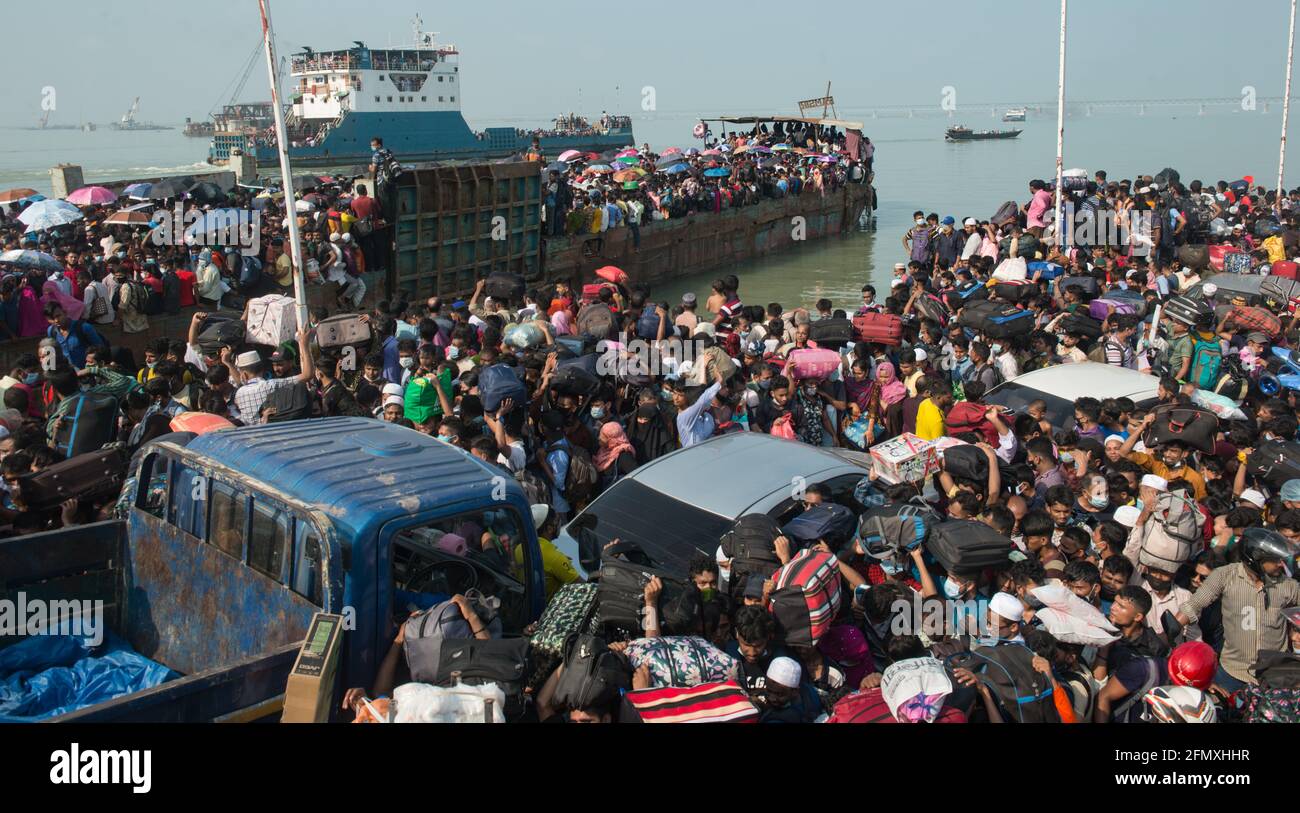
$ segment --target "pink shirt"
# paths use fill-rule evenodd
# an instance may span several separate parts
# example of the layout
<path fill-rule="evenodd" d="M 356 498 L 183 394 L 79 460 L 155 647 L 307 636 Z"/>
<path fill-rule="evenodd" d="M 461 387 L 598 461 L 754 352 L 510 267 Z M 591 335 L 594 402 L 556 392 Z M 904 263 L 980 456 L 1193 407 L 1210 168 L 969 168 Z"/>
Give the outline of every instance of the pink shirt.
<path fill-rule="evenodd" d="M 1034 194 L 1027 211 L 1027 226 L 1031 228 L 1046 226 L 1043 215 L 1052 207 L 1053 199 L 1052 194 L 1045 190 L 1038 190 Z"/>

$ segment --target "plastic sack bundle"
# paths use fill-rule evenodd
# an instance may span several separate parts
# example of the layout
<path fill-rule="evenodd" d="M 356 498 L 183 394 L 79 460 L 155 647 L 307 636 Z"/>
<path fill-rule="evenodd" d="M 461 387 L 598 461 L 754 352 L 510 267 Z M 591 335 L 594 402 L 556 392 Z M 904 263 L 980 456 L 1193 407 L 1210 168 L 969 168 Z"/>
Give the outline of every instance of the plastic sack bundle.
<path fill-rule="evenodd" d="M 0 651 L 0 722 L 32 722 L 71 712 L 119 697 L 152 688 L 180 676 L 176 672 L 137 653 L 124 641 L 107 631 L 104 642 L 98 647 L 91 647 L 81 637 L 66 635 L 34 635 Z"/>
<path fill-rule="evenodd" d="M 1099 610 L 1062 585 L 1045 585 L 1030 589 L 1030 596 L 1043 606 L 1035 610 L 1035 616 L 1049 633 L 1062 643 L 1103 646 L 1118 639 L 1119 631 Z"/>
<path fill-rule="evenodd" d="M 504 723 L 505 694 L 495 683 L 441 687 L 412 682 L 396 687 L 393 692 L 393 702 L 396 706 L 393 723 L 486 723 L 485 702 L 492 700 L 492 723 Z"/>

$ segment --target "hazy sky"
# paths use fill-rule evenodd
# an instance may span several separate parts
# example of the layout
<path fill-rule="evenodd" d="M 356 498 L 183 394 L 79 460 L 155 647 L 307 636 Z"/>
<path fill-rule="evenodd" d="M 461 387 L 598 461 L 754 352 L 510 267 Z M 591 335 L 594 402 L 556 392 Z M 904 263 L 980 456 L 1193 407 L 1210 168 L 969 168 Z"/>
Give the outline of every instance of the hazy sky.
<path fill-rule="evenodd" d="M 649 3 L 503 0 L 343 2 L 339 0 L 274 0 L 272 8 L 281 56 L 308 44 L 317 49 L 341 49 L 357 38 L 373 47 L 410 43 L 412 14 L 421 13 L 427 29 L 460 46 L 465 112 L 469 119 L 520 115 L 539 122 L 565 110 L 640 112 L 642 87 L 653 86 L 659 112 L 792 112 L 795 100 L 820 96 L 830 79 L 841 112 L 882 104 L 938 104 L 945 85 L 955 88 L 957 104 L 1051 100 L 1056 93 L 1058 4 L 1049 0 L 955 0 L 816 3 L 653 0 Z M 49 0 L 5 3 L 7 81 L 0 85 L 0 112 L 6 125 L 27 125 L 39 117 L 42 87 L 55 87 L 58 105 L 51 122 L 117 119 L 137 94 L 142 97 L 141 119 L 175 123 L 187 116 L 203 117 L 233 80 L 260 35 L 256 0 L 166 3 Z M 1067 99 L 1119 99 L 1241 96 L 1243 85 L 1253 85 L 1260 96 L 1281 96 L 1284 79 L 1288 8 L 1285 0 L 1252 0 L 1247 13 L 1237 14 L 1220 0 L 1075 0 L 1071 6 L 1067 71 Z M 259 61 L 240 100 L 267 99 L 265 64 Z M 1204 55 L 1231 43 L 1232 58 L 1207 61 Z M 1221 35 L 1228 27 L 1240 33 L 1225 42 Z"/>

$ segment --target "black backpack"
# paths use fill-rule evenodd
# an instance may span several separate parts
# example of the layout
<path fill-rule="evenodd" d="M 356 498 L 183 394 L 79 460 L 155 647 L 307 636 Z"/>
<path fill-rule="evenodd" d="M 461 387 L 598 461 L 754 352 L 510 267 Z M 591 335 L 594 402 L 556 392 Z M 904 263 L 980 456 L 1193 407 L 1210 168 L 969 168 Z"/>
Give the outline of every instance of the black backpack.
<path fill-rule="evenodd" d="M 724 556 L 730 560 L 730 573 L 729 586 L 733 594 L 738 594 L 743 587 L 746 578 L 752 575 L 766 580 L 782 565 L 772 542 L 783 532 L 770 516 L 760 513 L 743 515 L 720 539 L 720 546 Z"/>
<path fill-rule="evenodd" d="M 162 277 L 163 289 L 161 297 L 161 309 L 168 314 L 175 314 L 180 312 L 180 279 L 174 270 L 168 270 Z"/>
<path fill-rule="evenodd" d="M 609 706 L 620 697 L 622 692 L 630 688 L 630 675 L 624 661 L 615 653 L 610 651 L 604 638 L 594 635 L 574 634 L 566 641 L 562 672 L 555 688 L 554 699 L 556 706 L 568 709 L 587 709 Z"/>
<path fill-rule="evenodd" d="M 1052 684 L 1048 677 L 1033 668 L 1032 661 L 1035 653 L 1022 643 L 1007 643 L 991 647 L 980 647 L 970 652 L 949 659 L 949 666 L 965 668 L 977 673 L 981 682 L 985 683 L 1008 715 L 1008 722 L 1033 723 L 1060 723 L 1060 718 L 1054 703 Z"/>
<path fill-rule="evenodd" d="M 600 563 L 598 589 L 597 619 L 600 624 L 631 634 L 635 637 L 642 637 L 642 615 L 645 604 L 644 589 L 652 577 L 658 576 L 664 585 L 659 600 L 660 607 L 664 607 L 686 588 L 684 582 L 652 567 L 607 557 Z"/>
<path fill-rule="evenodd" d="M 267 396 L 261 408 L 263 412 L 271 410 L 266 423 L 273 423 L 300 420 L 312 417 L 311 399 L 305 384 L 296 381 L 293 385 L 280 387 L 271 391 Z"/>

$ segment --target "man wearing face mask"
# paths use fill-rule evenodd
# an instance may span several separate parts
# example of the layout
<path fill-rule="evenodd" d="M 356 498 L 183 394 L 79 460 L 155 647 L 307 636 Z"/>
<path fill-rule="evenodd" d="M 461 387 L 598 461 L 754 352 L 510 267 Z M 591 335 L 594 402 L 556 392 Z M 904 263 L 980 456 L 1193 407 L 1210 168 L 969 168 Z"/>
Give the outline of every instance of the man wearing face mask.
<path fill-rule="evenodd" d="M 1041 507 L 1049 489 L 1055 486 L 1065 485 L 1065 478 L 1057 459 L 1053 444 L 1049 438 L 1039 436 L 1028 441 L 1025 445 L 1027 462 L 1033 468 L 1035 475 L 1033 501 L 1031 507 Z"/>
<path fill-rule="evenodd" d="M 1174 441 L 1161 445 L 1158 450 L 1159 457 L 1143 452 L 1134 452 L 1133 448 L 1145 433 L 1145 429 L 1154 422 L 1157 415 L 1153 412 L 1144 417 L 1142 425 L 1144 431 L 1134 433 L 1127 438 L 1121 448 L 1121 453 L 1148 472 L 1167 480 L 1182 479 L 1192 486 L 1196 501 L 1203 501 L 1206 497 L 1205 479 L 1197 470 L 1185 464 L 1190 453 L 1185 443 Z"/>
<path fill-rule="evenodd" d="M 299 356 L 302 360 L 302 371 L 293 378 L 275 379 L 265 377 L 266 366 L 257 351 L 248 351 L 240 354 L 236 360 L 230 347 L 222 348 L 221 360 L 230 371 L 232 380 L 241 382 L 235 393 L 232 411 L 245 425 L 262 424 L 261 409 L 268 395 L 276 389 L 310 381 L 315 377 L 315 367 L 309 344 L 309 332 L 301 329 L 298 333 Z"/>
<path fill-rule="evenodd" d="M 962 665 L 952 669 L 952 676 L 961 686 L 979 691 L 991 721 L 1006 720 L 1014 722 L 1060 722 L 1053 702 L 1053 683 L 1049 672 L 1045 673 L 1035 662 L 1037 655 L 1025 645 L 1021 632 L 1025 605 L 1010 593 L 998 592 L 988 603 L 984 637 L 992 644 L 975 647 Z M 1014 692 L 1015 704 L 1008 700 Z"/>

